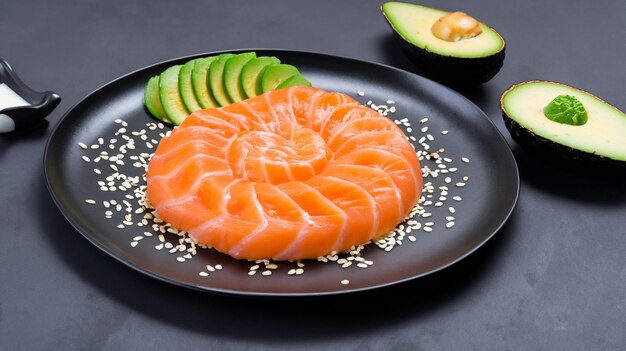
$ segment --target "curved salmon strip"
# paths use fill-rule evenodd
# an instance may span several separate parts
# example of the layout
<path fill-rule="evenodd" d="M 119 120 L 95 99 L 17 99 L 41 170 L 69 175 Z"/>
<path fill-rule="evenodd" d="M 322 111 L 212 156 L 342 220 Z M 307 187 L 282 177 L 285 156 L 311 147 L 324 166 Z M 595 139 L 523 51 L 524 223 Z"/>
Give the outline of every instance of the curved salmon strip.
<path fill-rule="evenodd" d="M 385 235 L 406 217 L 421 196 L 422 178 L 420 165 L 414 150 L 401 130 L 391 121 L 346 95 L 310 87 L 292 87 L 271 92 L 218 109 L 208 109 L 195 112 L 161 141 L 148 166 L 148 199 L 156 210 L 158 216 L 176 228 L 187 231 L 199 242 L 239 259 L 295 260 L 320 257 L 333 251 L 342 251 Z"/>

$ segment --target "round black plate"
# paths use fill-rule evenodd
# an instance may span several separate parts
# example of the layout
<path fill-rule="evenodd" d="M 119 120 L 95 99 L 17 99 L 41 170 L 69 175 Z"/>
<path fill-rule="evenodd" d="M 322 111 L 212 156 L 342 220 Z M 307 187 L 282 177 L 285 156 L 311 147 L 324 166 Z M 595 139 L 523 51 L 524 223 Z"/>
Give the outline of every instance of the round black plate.
<path fill-rule="evenodd" d="M 370 244 L 363 254 L 375 263 L 366 270 L 355 266 L 343 270 L 339 265 L 307 261 L 304 275 L 288 275 L 287 271 L 296 265 L 284 263 L 270 276 L 247 276 L 251 262 L 236 260 L 211 250 L 202 250 L 192 259 L 179 264 L 166 250 L 156 251 L 157 237 L 144 238 L 135 248 L 130 246 L 131 239 L 144 231 L 137 227 L 122 229 L 115 228 L 119 222 L 104 218 L 103 200 L 112 199 L 112 193 L 101 192 L 96 181 L 101 178 L 93 172 L 94 164 L 84 162 L 80 157 L 91 150 L 82 150 L 77 143 L 94 144 L 100 136 L 110 139 L 119 126 L 113 122 L 118 118 L 127 121 L 129 130 L 145 128 L 145 124 L 153 120 L 143 107 L 143 90 L 148 79 L 174 64 L 181 64 L 192 58 L 218 54 L 210 53 L 171 60 L 138 70 L 101 87 L 77 104 L 67 113 L 51 135 L 45 151 L 45 172 L 49 191 L 60 210 L 76 229 L 92 243 L 121 262 L 149 276 L 178 285 L 212 292 L 253 296 L 304 296 L 337 294 L 386 286 L 423 276 L 453 264 L 477 249 L 498 231 L 510 215 L 516 203 L 519 189 L 519 177 L 516 163 L 507 143 L 493 124 L 478 107 L 459 94 L 437 83 L 407 72 L 387 66 L 346 58 L 307 52 L 268 50 L 255 50 L 259 56 L 276 56 L 284 62 L 295 65 L 316 87 L 346 93 L 365 103 L 370 100 L 379 105 L 394 99 L 396 108 L 395 119 L 407 118 L 417 139 L 423 135 L 419 121 L 428 116 L 429 132 L 435 137 L 430 150 L 445 147 L 445 156 L 454 160 L 459 169 L 454 175 L 450 196 L 459 195 L 464 199 L 459 202 L 448 199 L 443 207 L 434 208 L 432 217 L 421 222 L 435 221 L 433 232 L 417 231 L 411 233 L 417 240 L 412 242 L 405 238 L 403 244 L 388 253 Z M 223 269 L 206 277 L 198 275 L 207 264 L 221 264 Z M 456 225 L 448 230 L 445 226 L 449 206 L 455 206 Z M 469 176 L 468 185 L 459 189 L 453 185 L 463 176 Z M 443 175 L 432 181 L 436 186 L 443 185 Z M 85 204 L 85 199 L 96 199 L 97 205 Z M 461 157 L 469 157 L 470 163 L 461 162 Z M 443 130 L 450 130 L 448 135 L 439 134 Z M 346 278 L 350 284 L 340 284 Z M 362 97 L 358 95 L 359 90 L 366 94 Z"/>

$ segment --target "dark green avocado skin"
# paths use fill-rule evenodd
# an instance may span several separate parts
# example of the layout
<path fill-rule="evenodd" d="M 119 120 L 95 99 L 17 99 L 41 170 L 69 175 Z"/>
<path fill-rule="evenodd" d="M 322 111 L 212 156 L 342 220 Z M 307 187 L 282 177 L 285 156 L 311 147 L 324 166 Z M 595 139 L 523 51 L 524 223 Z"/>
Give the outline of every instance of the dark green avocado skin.
<path fill-rule="evenodd" d="M 575 166 L 605 169 L 608 168 L 614 168 L 626 171 L 626 161 L 621 161 L 571 148 L 560 144 L 535 134 L 531 131 L 521 126 L 507 115 L 506 111 L 502 110 L 502 113 L 505 125 L 513 140 L 529 152 L 542 157 L 549 161 L 559 161 Z"/>
<path fill-rule="evenodd" d="M 415 66 L 427 77 L 451 86 L 473 86 L 485 83 L 492 79 L 500 70 L 504 63 L 505 55 L 505 47 L 500 51 L 492 55 L 478 58 L 461 58 L 441 55 L 417 47 L 407 41 L 388 23 L 391 27 L 395 37 L 406 55 Z"/>

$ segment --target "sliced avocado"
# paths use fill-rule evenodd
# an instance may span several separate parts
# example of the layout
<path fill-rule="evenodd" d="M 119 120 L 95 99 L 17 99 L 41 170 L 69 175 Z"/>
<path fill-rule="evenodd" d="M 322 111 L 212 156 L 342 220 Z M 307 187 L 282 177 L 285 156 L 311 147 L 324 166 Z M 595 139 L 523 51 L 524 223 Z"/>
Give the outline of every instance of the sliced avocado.
<path fill-rule="evenodd" d="M 442 82 L 457 85 L 473 85 L 486 82 L 495 76 L 503 65 L 505 54 L 505 40 L 492 28 L 481 22 L 477 23 L 483 32 L 473 37 L 456 41 L 449 41 L 441 39 L 433 34 L 432 28 L 435 23 L 450 12 L 424 6 L 400 2 L 386 2 L 381 7 L 381 11 L 400 43 L 405 53 L 417 68 L 426 75 Z"/>
<path fill-rule="evenodd" d="M 261 84 L 261 80 L 263 71 L 266 67 L 275 64 L 280 64 L 280 60 L 278 58 L 271 56 L 262 56 L 248 61 L 242 69 L 241 76 L 241 81 L 244 92 L 248 98 L 262 94 L 263 92 Z"/>
<path fill-rule="evenodd" d="M 164 111 L 167 117 L 173 124 L 178 125 L 189 115 L 189 111 L 186 108 L 180 95 L 178 80 L 180 70 L 183 65 L 177 65 L 170 67 L 161 73 L 159 80 L 159 93 Z"/>
<path fill-rule="evenodd" d="M 263 92 L 267 92 L 273 90 L 283 82 L 292 76 L 301 74 L 300 73 L 297 68 L 291 65 L 287 64 L 275 64 L 267 67 L 263 72 L 261 80 L 261 86 Z"/>
<path fill-rule="evenodd" d="M 300 74 L 299 74 L 292 76 L 287 79 L 281 83 L 275 88 L 276 90 L 295 86 L 311 86 L 311 83 L 305 78 Z"/>
<path fill-rule="evenodd" d="M 181 97 L 188 111 L 193 112 L 201 109 L 202 108 L 196 98 L 193 90 L 192 79 L 192 75 L 193 69 L 195 64 L 199 59 L 189 61 L 182 66 L 179 73 L 179 89 Z"/>
<path fill-rule="evenodd" d="M 224 85 L 223 75 L 224 71 L 224 67 L 228 59 L 234 56 L 234 54 L 221 54 L 212 62 L 209 69 L 208 78 L 208 85 L 213 97 L 219 106 L 225 106 L 231 104 L 232 102 L 225 90 Z"/>
<path fill-rule="evenodd" d="M 211 62 L 215 59 L 215 56 L 197 59 L 192 71 L 192 84 L 194 93 L 197 101 L 202 108 L 214 108 L 219 107 L 208 88 L 208 73 Z"/>
<path fill-rule="evenodd" d="M 148 111 L 156 118 L 163 121 L 168 122 L 167 117 L 164 112 L 163 108 L 159 94 L 159 76 L 155 76 L 150 78 L 146 86 L 145 90 L 144 99 L 144 103 Z"/>
<path fill-rule="evenodd" d="M 224 66 L 224 87 L 232 102 L 238 102 L 246 99 L 247 98 L 241 82 L 241 76 L 243 67 L 252 59 L 256 58 L 256 53 L 252 52 L 245 52 L 247 53 L 238 54 L 228 59 Z"/>
<path fill-rule="evenodd" d="M 514 85 L 501 95 L 501 107 L 505 124 L 515 141 L 527 149 L 547 156 L 589 164 L 598 165 L 608 165 L 626 167 L 626 114 L 592 94 L 563 84 L 545 81 L 530 81 Z M 551 104 L 554 99 L 563 95 L 573 97 L 583 106 L 587 116 L 586 124 L 574 125 L 552 120 L 546 116 L 544 109 Z"/>

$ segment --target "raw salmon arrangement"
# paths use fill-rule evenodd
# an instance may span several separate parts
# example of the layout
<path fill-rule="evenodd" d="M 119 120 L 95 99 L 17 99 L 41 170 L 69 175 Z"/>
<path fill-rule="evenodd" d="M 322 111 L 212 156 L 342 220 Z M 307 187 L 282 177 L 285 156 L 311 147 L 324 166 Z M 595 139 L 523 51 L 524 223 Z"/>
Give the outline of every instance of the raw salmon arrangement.
<path fill-rule="evenodd" d="M 178 229 L 186 231 L 199 242 L 239 259 L 296 260 L 319 257 L 334 251 L 340 252 L 387 234 L 406 218 L 421 197 L 422 175 L 418 158 L 412 146 L 394 122 L 346 95 L 310 87 L 293 87 L 273 91 L 222 108 L 200 110 L 190 115 L 167 136 L 163 138 L 149 163 L 147 175 L 147 197 L 159 217 Z"/>

